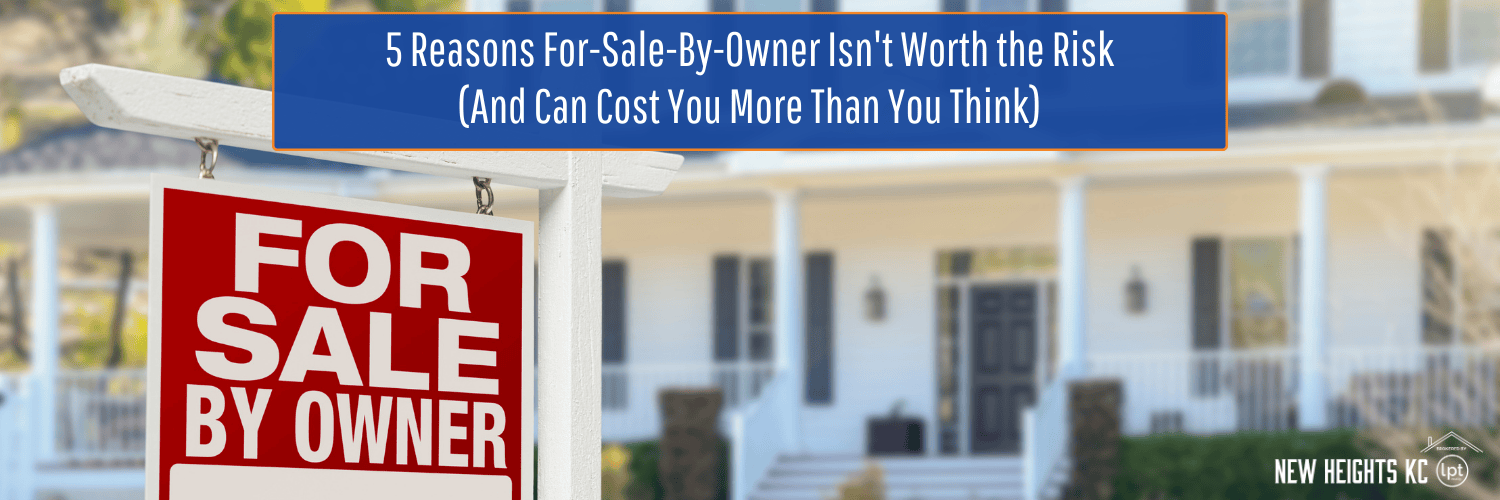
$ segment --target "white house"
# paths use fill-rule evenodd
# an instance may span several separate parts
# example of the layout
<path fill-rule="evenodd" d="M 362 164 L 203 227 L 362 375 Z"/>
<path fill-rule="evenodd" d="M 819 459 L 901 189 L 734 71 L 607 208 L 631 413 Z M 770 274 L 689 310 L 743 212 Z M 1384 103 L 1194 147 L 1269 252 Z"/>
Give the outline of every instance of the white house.
<path fill-rule="evenodd" d="M 1438 370 L 1493 369 L 1491 352 L 1464 343 L 1430 303 L 1428 291 L 1451 270 L 1446 197 L 1422 186 L 1475 185 L 1500 153 L 1500 124 L 1491 117 L 1486 71 L 1500 52 L 1500 3 L 1476 0 L 571 0 L 472 1 L 470 10 L 830 10 L 851 11 L 1016 10 L 1139 11 L 1227 10 L 1230 27 L 1229 149 L 1222 152 L 776 152 L 693 153 L 663 197 L 604 202 L 604 436 L 607 441 L 649 440 L 659 431 L 655 392 L 664 387 L 717 385 L 726 391 L 724 433 L 733 443 L 733 499 L 823 498 L 868 452 L 871 419 L 899 415 L 921 422 L 921 451 L 911 457 L 883 460 L 892 498 L 1027 498 L 1049 495 L 1065 458 L 1063 381 L 1110 376 L 1123 381 L 1126 433 L 1314 429 L 1365 424 L 1354 404 Z M 83 245 L 146 248 L 147 172 L 194 173 L 197 147 L 188 142 L 83 128 L 0 157 L 0 238 L 31 249 L 31 331 L 39 345 L 56 345 L 59 289 L 105 285 L 59 280 L 58 256 Z M 79 496 L 140 488 L 139 451 L 85 401 L 119 396 L 67 380 L 118 380 L 139 374 L 58 372 L 54 355 L 35 358 L 32 381 L 56 378 L 55 391 L 12 389 L 0 413 L 0 498 L 31 498 L 33 488 Z M 473 191 L 466 182 L 225 149 L 218 179 L 470 211 Z M 535 221 L 535 194 L 530 190 L 498 188 L 496 215 Z M 63 412 L 41 435 L 15 433 L 17 419 L 45 395 Z"/>

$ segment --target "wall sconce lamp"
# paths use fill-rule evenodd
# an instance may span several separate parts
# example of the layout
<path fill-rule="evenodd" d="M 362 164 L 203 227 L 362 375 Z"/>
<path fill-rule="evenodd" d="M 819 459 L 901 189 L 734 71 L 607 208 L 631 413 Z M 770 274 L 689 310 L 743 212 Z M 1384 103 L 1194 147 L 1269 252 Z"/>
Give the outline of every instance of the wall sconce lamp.
<path fill-rule="evenodd" d="M 1131 276 L 1127 281 L 1125 285 L 1125 297 L 1126 309 L 1130 314 L 1137 315 L 1145 313 L 1148 308 L 1148 289 L 1147 284 L 1141 276 L 1139 266 L 1132 266 Z"/>
<path fill-rule="evenodd" d="M 872 276 L 871 283 L 864 296 L 866 317 L 869 322 L 876 323 L 880 323 L 885 320 L 887 311 L 886 300 L 886 293 L 880 283 L 878 276 Z"/>

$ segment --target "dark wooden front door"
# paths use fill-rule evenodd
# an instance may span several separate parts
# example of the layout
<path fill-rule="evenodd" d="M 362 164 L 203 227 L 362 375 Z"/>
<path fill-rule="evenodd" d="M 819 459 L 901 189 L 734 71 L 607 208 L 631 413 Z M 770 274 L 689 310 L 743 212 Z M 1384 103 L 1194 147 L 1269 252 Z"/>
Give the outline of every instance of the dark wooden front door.
<path fill-rule="evenodd" d="M 1021 417 L 1023 409 L 1031 405 L 1035 397 L 1034 381 L 1037 352 L 1035 339 L 1038 325 L 1037 287 L 1030 284 L 1008 284 L 1004 285 L 975 285 L 970 290 L 970 361 L 971 453 L 1018 453 L 1021 446 Z"/>

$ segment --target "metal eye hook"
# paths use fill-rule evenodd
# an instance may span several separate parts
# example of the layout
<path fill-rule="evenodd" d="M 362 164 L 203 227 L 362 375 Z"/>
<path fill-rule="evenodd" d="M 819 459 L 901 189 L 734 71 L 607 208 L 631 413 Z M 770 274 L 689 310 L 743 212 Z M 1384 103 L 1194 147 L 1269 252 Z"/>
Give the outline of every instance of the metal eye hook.
<path fill-rule="evenodd" d="M 194 140 L 200 148 L 200 168 L 199 179 L 214 179 L 213 171 L 216 165 L 218 153 L 218 140 L 204 137 L 195 137 Z"/>
<path fill-rule="evenodd" d="M 475 188 L 476 202 L 477 208 L 476 213 L 482 215 L 493 215 L 493 211 L 494 195 L 491 186 L 491 178 L 472 177 Z"/>

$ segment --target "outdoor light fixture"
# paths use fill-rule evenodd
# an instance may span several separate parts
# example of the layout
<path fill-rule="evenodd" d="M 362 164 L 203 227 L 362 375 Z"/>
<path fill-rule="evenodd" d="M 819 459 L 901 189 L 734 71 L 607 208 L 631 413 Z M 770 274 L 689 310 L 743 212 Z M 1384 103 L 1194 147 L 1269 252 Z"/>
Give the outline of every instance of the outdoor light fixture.
<path fill-rule="evenodd" d="M 886 316 L 886 293 L 879 281 L 878 276 L 872 276 L 871 284 L 865 295 L 866 316 L 869 321 L 873 323 L 878 323 L 883 322 Z"/>
<path fill-rule="evenodd" d="M 1125 301 L 1127 311 L 1131 314 L 1142 314 L 1147 311 L 1148 301 L 1148 292 L 1147 285 L 1141 276 L 1139 266 L 1133 266 L 1131 276 L 1125 285 Z"/>

